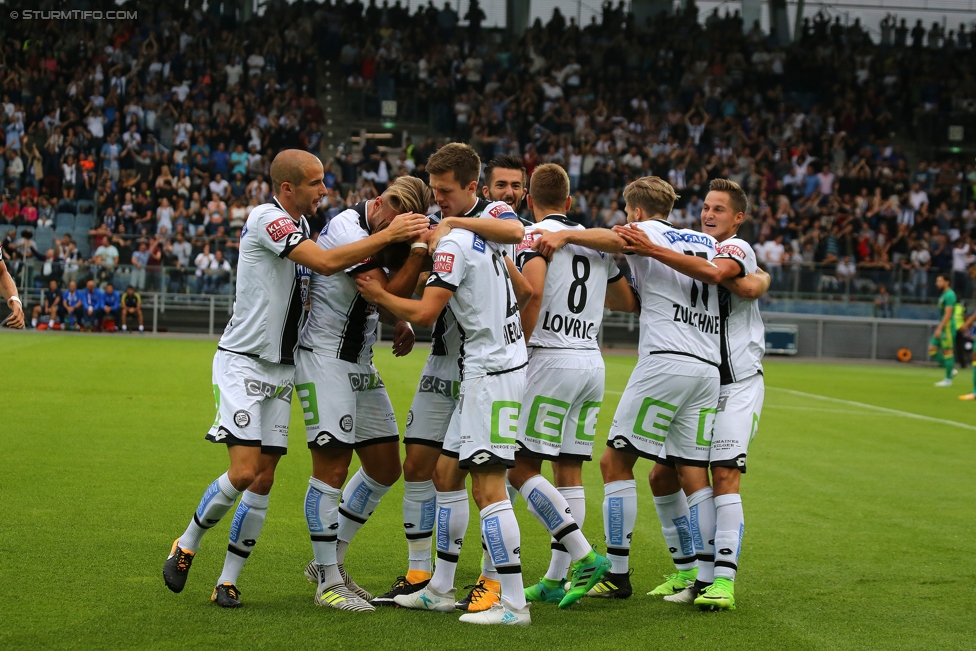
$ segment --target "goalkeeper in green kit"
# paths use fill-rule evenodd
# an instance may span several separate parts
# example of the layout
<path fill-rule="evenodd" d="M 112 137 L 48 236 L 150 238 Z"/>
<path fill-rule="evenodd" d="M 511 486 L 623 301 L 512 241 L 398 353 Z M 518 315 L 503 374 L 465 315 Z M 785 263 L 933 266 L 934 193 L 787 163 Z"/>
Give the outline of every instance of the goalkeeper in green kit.
<path fill-rule="evenodd" d="M 958 302 L 956 293 L 952 289 L 948 275 L 942 273 L 936 277 L 936 286 L 942 293 L 937 304 L 942 314 L 940 324 L 936 329 L 930 345 L 930 354 L 935 360 L 943 365 L 945 370 L 945 378 L 934 385 L 938 387 L 947 387 L 953 385 L 953 377 L 956 372 L 955 365 L 955 343 L 957 332 L 963 328 L 965 312 L 964 307 Z"/>

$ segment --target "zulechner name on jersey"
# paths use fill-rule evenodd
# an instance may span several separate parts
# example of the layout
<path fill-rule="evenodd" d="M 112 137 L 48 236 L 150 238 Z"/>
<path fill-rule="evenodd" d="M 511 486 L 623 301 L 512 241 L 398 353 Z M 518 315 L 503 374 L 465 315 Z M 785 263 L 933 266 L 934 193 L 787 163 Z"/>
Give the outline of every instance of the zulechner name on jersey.
<path fill-rule="evenodd" d="M 510 345 L 515 343 L 523 338 L 523 330 L 520 320 L 512 321 L 506 323 L 503 331 L 504 333 L 505 344 Z"/>
<path fill-rule="evenodd" d="M 715 248 L 712 238 L 709 236 L 700 234 L 683 232 L 675 230 L 670 230 L 663 233 L 664 237 L 671 243 L 682 242 L 692 243 L 701 245 L 711 249 Z"/>
<path fill-rule="evenodd" d="M 430 375 L 422 375 L 418 390 L 420 393 L 432 393 L 455 399 L 459 398 L 460 382 L 449 380 Z"/>
<path fill-rule="evenodd" d="M 720 322 L 720 317 L 717 315 L 713 316 L 703 312 L 696 312 L 686 307 L 673 302 L 674 314 L 673 322 L 682 323 L 693 326 L 706 334 L 719 334 Z"/>
<path fill-rule="evenodd" d="M 542 329 L 546 331 L 562 334 L 584 340 L 593 339 L 596 335 L 599 328 L 596 323 L 582 320 L 576 317 L 558 314 L 552 315 L 546 310 L 543 320 Z"/>

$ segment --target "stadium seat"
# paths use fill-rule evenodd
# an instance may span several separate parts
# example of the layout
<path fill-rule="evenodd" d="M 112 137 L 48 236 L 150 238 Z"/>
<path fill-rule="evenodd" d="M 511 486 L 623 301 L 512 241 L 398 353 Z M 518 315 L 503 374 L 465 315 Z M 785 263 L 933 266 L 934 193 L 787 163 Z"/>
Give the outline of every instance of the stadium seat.
<path fill-rule="evenodd" d="M 78 200 L 76 209 L 78 214 L 89 214 L 94 215 L 96 211 L 94 202 L 87 200 Z"/>
<path fill-rule="evenodd" d="M 54 230 L 54 235 L 56 239 L 61 239 L 66 234 L 73 234 L 72 229 L 70 228 L 63 228 L 59 226 Z"/>
<path fill-rule="evenodd" d="M 77 247 L 80 255 L 85 259 L 90 258 L 92 250 L 90 241 L 86 233 L 82 235 L 76 232 L 72 234 L 77 243 Z"/>
<path fill-rule="evenodd" d="M 75 226 L 75 215 L 68 213 L 57 213 L 55 223 L 58 230 L 73 230 Z"/>
<path fill-rule="evenodd" d="M 55 236 L 55 231 L 50 228 L 38 227 L 35 232 L 34 237 L 38 251 L 39 251 L 43 254 L 49 249 L 53 248 Z"/>
<path fill-rule="evenodd" d="M 95 227 L 95 214 L 88 214 L 80 213 L 75 216 L 74 227 L 75 230 L 89 230 Z"/>

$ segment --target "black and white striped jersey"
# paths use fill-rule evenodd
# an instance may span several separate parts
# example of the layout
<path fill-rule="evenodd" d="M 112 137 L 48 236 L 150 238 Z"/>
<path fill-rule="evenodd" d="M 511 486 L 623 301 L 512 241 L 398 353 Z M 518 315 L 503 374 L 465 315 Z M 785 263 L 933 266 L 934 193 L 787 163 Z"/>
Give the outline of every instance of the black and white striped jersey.
<path fill-rule="evenodd" d="M 741 299 L 719 286 L 721 329 L 720 339 L 721 353 L 720 378 L 723 385 L 740 381 L 762 372 L 762 360 L 765 350 L 765 330 L 759 308 L 758 301 Z M 736 236 L 719 243 L 717 257 L 730 258 L 739 263 L 742 268 L 743 275 L 755 273 L 758 267 L 755 252 L 748 243 Z"/>
<path fill-rule="evenodd" d="M 313 273 L 310 284 L 310 307 L 308 319 L 301 333 L 300 345 L 304 349 L 353 363 L 369 364 L 372 358 L 372 346 L 375 342 L 378 311 L 375 305 L 366 301 L 359 292 L 353 274 L 377 268 L 381 265 L 371 257 L 363 260 L 344 271 L 328 276 Z M 325 251 L 365 239 L 371 235 L 367 220 L 367 203 L 361 202 L 331 219 L 317 240 L 317 245 Z"/>
<path fill-rule="evenodd" d="M 270 203 L 259 206 L 250 213 L 241 235 L 234 314 L 226 327 L 218 345 L 220 349 L 274 363 L 293 365 L 301 326 L 305 315 L 309 270 L 285 257 L 309 236 L 309 227 L 303 216 L 297 222 L 286 212 L 276 198 Z"/>
<path fill-rule="evenodd" d="M 446 308 L 439 316 L 433 328 L 430 354 L 435 356 L 458 355 L 461 347 L 461 336 L 456 326 L 456 321 L 453 314 Z M 492 202 L 479 197 L 474 205 L 463 217 L 487 217 L 501 219 L 518 219 L 517 216 L 505 202 Z M 439 223 L 442 217 L 442 213 L 438 211 L 430 215 L 432 223 Z"/>

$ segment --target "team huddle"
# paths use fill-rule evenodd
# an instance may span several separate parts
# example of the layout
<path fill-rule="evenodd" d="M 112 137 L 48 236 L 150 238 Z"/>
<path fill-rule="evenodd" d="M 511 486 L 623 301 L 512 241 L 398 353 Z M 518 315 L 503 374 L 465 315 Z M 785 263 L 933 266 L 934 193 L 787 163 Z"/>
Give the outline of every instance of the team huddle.
<path fill-rule="evenodd" d="M 362 202 L 334 217 L 312 243 L 306 218 L 326 193 L 320 160 L 300 150 L 282 151 L 271 166 L 275 200 L 252 211 L 242 234 L 236 308 L 213 357 L 213 384 L 217 416 L 206 438 L 228 446 L 230 469 L 208 486 L 185 532 L 175 540 L 162 572 L 168 589 L 181 592 L 204 534 L 235 506 L 227 554 L 211 600 L 223 607 L 241 607 L 238 577 L 263 528 L 276 465 L 286 452 L 292 399 L 301 403 L 313 468 L 303 506 L 314 556 L 304 573 L 316 587 L 314 603 L 342 610 L 373 611 L 377 606 L 464 613 L 459 621 L 477 624 L 529 625 L 531 601 L 568 607 L 585 597 L 626 599 L 632 595 L 628 554 L 638 511 L 634 467 L 639 457 L 654 460 L 649 484 L 675 569 L 650 594 L 712 610 L 735 608 L 734 582 L 744 529 L 739 483 L 762 410 L 764 331 L 755 299 L 769 288 L 750 245 L 734 235 L 747 209 L 744 191 L 731 181 L 713 180 L 702 211 L 702 232 L 677 228 L 665 221 L 678 195 L 658 177 L 641 177 L 625 188 L 627 226 L 588 230 L 565 217 L 571 203 L 567 173 L 555 164 L 537 166 L 529 182 L 520 158 L 499 157 L 485 167 L 484 197 L 477 196 L 483 165 L 472 148 L 455 142 L 440 149 L 428 160 L 429 185 L 413 177 L 398 178 L 377 198 Z M 591 460 L 606 371 L 598 339 L 605 308 L 640 315 L 639 359 L 616 410 L 603 456 L 605 557 L 581 533 L 586 509 L 581 465 Z M 407 570 L 386 593 L 375 596 L 357 584 L 343 568 L 354 537 L 402 474 Z M 399 428 L 389 396 L 372 359 L 378 321 L 393 327 L 393 354 L 406 356 L 414 346 L 413 324 L 432 328 L 432 343 L 406 422 L 401 460 Z M 552 539 L 547 574 L 532 586 L 523 585 L 518 522 L 512 509 L 518 494 Z M 480 521 L 482 573 L 464 595 L 455 591 L 456 570 L 469 521 L 468 474 Z M 535 223 L 524 223 L 516 216 L 524 197 Z M 633 284 L 614 260 L 625 254 Z M 545 460 L 553 465 L 552 483 L 540 473 Z M 354 451 L 361 467 L 346 480 Z"/>

